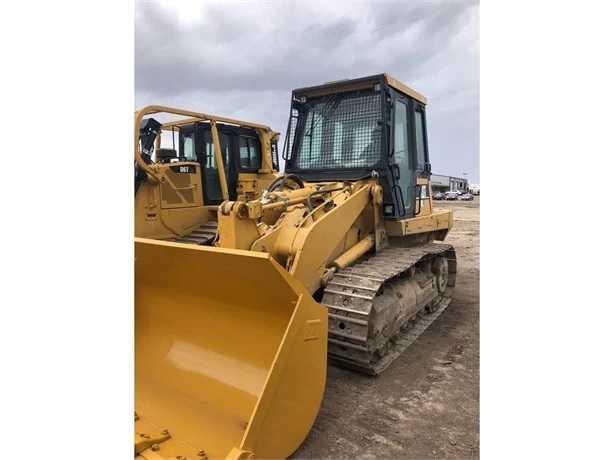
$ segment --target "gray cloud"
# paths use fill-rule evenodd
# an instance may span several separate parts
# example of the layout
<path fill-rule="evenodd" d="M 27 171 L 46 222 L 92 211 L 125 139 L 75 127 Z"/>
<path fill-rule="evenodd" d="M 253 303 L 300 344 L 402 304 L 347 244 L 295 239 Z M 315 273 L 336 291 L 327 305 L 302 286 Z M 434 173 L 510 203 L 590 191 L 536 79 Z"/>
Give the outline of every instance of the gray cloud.
<path fill-rule="evenodd" d="M 288 117 L 290 93 L 293 88 L 317 84 L 327 81 L 387 72 L 427 96 L 429 100 L 427 111 L 431 158 L 435 173 L 458 175 L 467 172 L 471 182 L 479 182 L 479 78 L 478 1 L 407 1 L 403 2 L 290 2 L 192 3 L 180 8 L 165 3 L 136 2 L 135 80 L 136 106 L 159 103 L 265 123 L 284 134 Z"/>

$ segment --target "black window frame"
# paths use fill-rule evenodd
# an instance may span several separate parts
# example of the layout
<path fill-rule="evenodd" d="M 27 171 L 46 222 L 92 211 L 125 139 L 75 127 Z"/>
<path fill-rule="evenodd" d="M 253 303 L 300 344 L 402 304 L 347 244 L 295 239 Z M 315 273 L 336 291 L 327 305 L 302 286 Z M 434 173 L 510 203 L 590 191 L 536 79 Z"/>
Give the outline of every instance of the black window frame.
<path fill-rule="evenodd" d="M 281 156 L 285 161 L 285 172 L 295 174 L 307 181 L 317 182 L 318 181 L 330 181 L 359 180 L 370 176 L 372 171 L 376 171 L 381 175 L 385 175 L 387 170 L 388 162 L 387 153 L 389 149 L 389 138 L 390 128 L 386 119 L 387 107 L 386 95 L 389 88 L 383 77 L 377 81 L 373 81 L 373 90 L 364 90 L 365 92 L 370 91 L 379 94 L 380 104 L 380 119 L 382 123 L 381 154 L 378 162 L 368 168 L 358 168 L 354 167 L 346 168 L 324 169 L 313 169 L 297 168 L 296 163 L 298 158 L 297 153 L 300 144 L 295 137 L 292 141 L 291 151 L 286 151 L 289 150 L 290 123 L 289 123 L 284 144 L 284 151 Z M 297 121 L 295 132 L 304 129 L 304 125 L 307 121 L 307 117 L 299 117 Z M 298 104 L 294 92 L 291 100 L 290 117 L 292 120 L 294 110 Z M 307 98 L 307 102 L 311 102 L 326 98 L 326 96 Z M 379 85 L 379 89 L 375 90 L 375 85 Z"/>
<path fill-rule="evenodd" d="M 417 179 L 430 177 L 430 160 L 428 136 L 428 123 L 426 115 L 426 106 L 409 94 L 404 93 L 387 84 L 383 76 L 377 81 L 373 80 L 374 89 L 379 84 L 381 107 L 382 132 L 380 161 L 369 168 L 356 168 L 320 170 L 299 168 L 295 167 L 297 159 L 296 151 L 300 144 L 291 134 L 296 136 L 296 132 L 304 127 L 307 117 L 299 117 L 297 110 L 303 103 L 326 97 L 320 96 L 311 98 L 302 96 L 301 90 L 293 91 L 290 103 L 290 114 L 283 148 L 282 157 L 285 161 L 285 172 L 294 173 L 307 182 L 357 180 L 370 177 L 374 170 L 379 176 L 379 182 L 383 189 L 383 200 L 382 209 L 388 209 L 392 204 L 393 212 L 383 211 L 383 219 L 398 220 L 414 217 L 416 211 Z M 393 122 L 394 102 L 396 98 L 404 99 L 408 107 L 408 138 L 411 157 L 411 169 L 409 173 L 411 177 L 410 195 L 404 209 L 400 209 L 401 205 L 398 198 L 395 194 L 395 178 L 393 150 L 394 146 L 394 129 Z M 422 122 L 422 128 L 424 151 L 424 168 L 418 168 L 416 127 L 415 114 L 416 110 L 420 110 L 423 115 Z M 330 94 L 323 90 L 321 94 Z M 294 121 L 297 125 L 292 129 Z"/>
<path fill-rule="evenodd" d="M 236 163 L 240 172 L 252 172 L 257 173 L 261 168 L 263 155 L 262 148 L 262 144 L 260 139 L 257 135 L 249 135 L 244 133 L 236 134 L 236 155 L 237 153 Z M 255 147 L 256 153 L 256 160 L 257 166 L 243 166 L 241 163 L 241 141 L 245 139 L 249 151 L 250 140 Z M 251 154 L 250 157 L 251 160 Z"/>
<path fill-rule="evenodd" d="M 412 98 L 410 98 L 412 106 L 411 113 L 411 125 L 412 123 L 411 132 L 413 145 L 415 154 L 414 163 L 415 167 L 414 169 L 417 177 L 424 178 L 428 178 L 429 174 L 427 169 L 430 162 L 428 146 L 428 140 L 426 122 L 426 106 Z M 422 138 L 424 149 L 424 164 L 422 168 L 418 167 L 420 166 L 418 159 L 418 146 L 416 114 L 417 112 L 421 113 L 422 131 Z"/>
<path fill-rule="evenodd" d="M 216 123 L 221 146 L 225 145 L 222 139 L 226 135 L 229 150 L 225 170 L 230 200 L 237 200 L 238 175 L 242 173 L 257 173 L 260 169 L 262 164 L 263 150 L 262 142 L 256 127 L 252 128 L 219 123 Z M 179 126 L 179 156 L 183 156 L 183 137 L 188 136 L 193 136 L 193 146 L 201 172 L 204 205 L 217 205 L 222 203 L 224 199 L 212 199 L 208 197 L 210 188 L 207 184 L 205 148 L 205 134 L 211 134 L 211 124 L 207 122 L 198 122 L 190 124 Z M 258 164 L 257 168 L 240 167 L 240 137 L 245 137 L 253 142 L 257 152 Z"/>

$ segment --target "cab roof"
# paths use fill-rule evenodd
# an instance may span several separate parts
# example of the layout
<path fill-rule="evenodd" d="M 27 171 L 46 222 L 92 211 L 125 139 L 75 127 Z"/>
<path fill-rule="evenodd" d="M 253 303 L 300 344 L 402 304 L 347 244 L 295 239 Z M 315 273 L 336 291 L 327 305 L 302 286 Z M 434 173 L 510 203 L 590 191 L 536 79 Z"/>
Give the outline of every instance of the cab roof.
<path fill-rule="evenodd" d="M 427 104 L 427 98 L 423 95 L 387 73 L 382 73 L 369 76 L 352 79 L 343 79 L 334 81 L 330 81 L 323 84 L 314 86 L 299 88 L 293 90 L 293 96 L 298 97 L 304 96 L 309 97 L 316 97 L 325 95 L 340 91 L 352 91 L 364 89 L 372 86 L 378 83 L 384 82 L 391 87 L 411 97 L 425 105 Z"/>

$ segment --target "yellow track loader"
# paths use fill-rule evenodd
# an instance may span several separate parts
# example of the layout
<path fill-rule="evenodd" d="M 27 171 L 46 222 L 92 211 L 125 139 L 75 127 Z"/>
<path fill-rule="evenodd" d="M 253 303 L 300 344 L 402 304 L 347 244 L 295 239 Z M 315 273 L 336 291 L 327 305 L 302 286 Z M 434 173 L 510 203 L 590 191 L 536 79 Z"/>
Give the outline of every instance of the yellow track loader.
<path fill-rule="evenodd" d="M 217 207 L 225 200 L 252 200 L 260 196 L 265 187 L 278 176 L 279 164 L 277 145 L 279 134 L 267 126 L 250 122 L 163 106 L 147 106 L 135 113 L 135 236 L 192 244 L 209 245 L 217 234 Z M 172 134 L 172 147 L 161 148 L 162 133 Z M 155 118 L 166 117 L 172 115 L 174 120 L 162 123 Z"/>
<path fill-rule="evenodd" d="M 386 73 L 293 90 L 284 150 L 285 173 L 269 182 L 258 198 L 224 199 L 217 211 L 218 232 L 209 245 L 193 245 L 135 237 L 136 383 L 135 456 L 152 460 L 179 458 L 287 458 L 301 445 L 311 428 L 323 399 L 327 361 L 370 375 L 380 375 L 441 313 L 451 300 L 456 274 L 456 250 L 443 242 L 452 226 L 452 212 L 433 208 L 425 112 L 426 98 Z"/>

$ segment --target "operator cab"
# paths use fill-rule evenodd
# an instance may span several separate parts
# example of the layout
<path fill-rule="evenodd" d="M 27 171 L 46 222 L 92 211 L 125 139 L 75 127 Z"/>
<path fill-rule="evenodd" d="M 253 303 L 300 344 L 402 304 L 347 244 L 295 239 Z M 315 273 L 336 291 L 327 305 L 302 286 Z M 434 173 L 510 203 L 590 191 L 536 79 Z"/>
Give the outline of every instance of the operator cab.
<path fill-rule="evenodd" d="M 223 162 L 223 166 L 228 188 L 230 200 L 237 200 L 237 183 L 239 173 L 257 173 L 262 163 L 262 150 L 260 138 L 256 129 L 217 123 L 218 133 Z M 205 195 L 204 200 L 206 205 L 214 205 L 222 203 L 223 199 L 218 167 L 215 155 L 213 137 L 209 121 L 179 126 L 179 153 L 189 161 L 199 162 Z"/>
<path fill-rule="evenodd" d="M 178 169 L 182 165 L 191 172 L 195 166 L 200 169 L 203 194 L 203 201 L 205 205 L 217 205 L 223 203 L 223 197 L 218 165 L 216 161 L 211 125 L 207 120 L 181 125 L 172 129 L 173 148 L 160 148 L 155 151 L 155 163 L 165 164 L 170 163 L 173 170 Z M 230 200 L 236 200 L 238 177 L 240 173 L 252 173 L 257 174 L 261 167 L 263 154 L 261 140 L 257 129 L 217 122 L 217 127 L 223 162 L 223 169 L 226 179 Z M 272 149 L 273 167 L 278 170 L 277 140 L 272 139 Z M 161 124 L 152 119 L 143 120 L 142 128 L 153 126 L 159 128 Z M 178 132 L 178 150 L 175 149 L 175 136 Z M 146 144 L 150 146 L 149 153 L 152 149 L 153 140 Z M 189 163 L 199 164 L 190 167 Z M 150 139 L 143 134 L 143 139 Z"/>
<path fill-rule="evenodd" d="M 320 86 L 297 89 L 292 92 L 291 111 L 283 155 L 286 162 L 286 172 L 296 174 L 307 182 L 357 180 L 372 177 L 373 171 L 377 172 L 384 193 L 383 214 L 385 218 L 398 219 L 412 217 L 417 214 L 416 201 L 424 198 L 425 186 L 417 184 L 418 178 L 429 178 L 431 171 L 429 160 L 425 113 L 426 98 L 387 74 L 382 74 L 368 77 L 325 84 Z"/>

